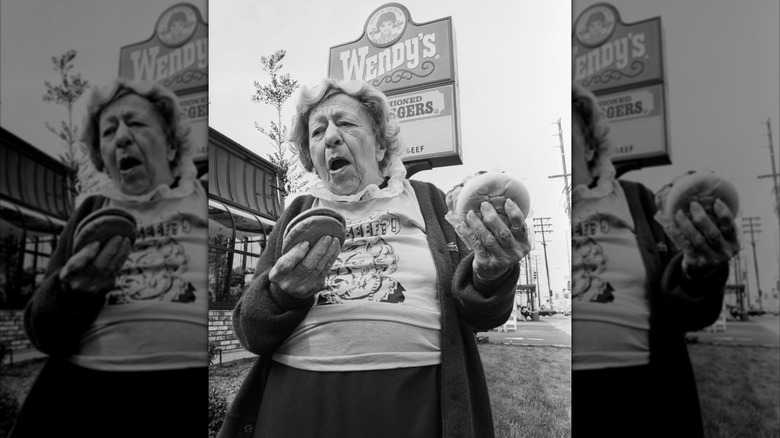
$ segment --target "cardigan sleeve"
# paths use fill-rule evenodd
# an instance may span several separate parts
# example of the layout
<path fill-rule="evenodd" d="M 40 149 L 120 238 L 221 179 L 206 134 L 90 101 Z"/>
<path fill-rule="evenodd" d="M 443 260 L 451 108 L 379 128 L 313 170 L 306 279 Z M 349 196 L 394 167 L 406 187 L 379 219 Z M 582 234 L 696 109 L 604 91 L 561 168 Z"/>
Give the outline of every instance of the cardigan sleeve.
<path fill-rule="evenodd" d="M 727 263 L 719 266 L 715 272 L 705 277 L 694 280 L 687 277 L 682 271 L 682 260 L 683 256 L 681 253 L 676 255 L 666 267 L 661 282 L 661 296 L 657 298 L 658 315 L 673 323 L 677 330 L 685 332 L 699 330 L 714 323 L 718 318 L 722 310 L 725 288 L 729 273 L 729 267 Z"/>
<path fill-rule="evenodd" d="M 91 197 L 86 199 L 70 218 L 58 239 L 54 252 L 49 261 L 44 279 L 33 294 L 24 311 L 24 326 L 30 340 L 37 349 L 52 356 L 68 356 L 76 352 L 81 337 L 93 322 L 104 305 L 105 299 L 104 294 L 94 294 L 71 289 L 59 279 L 59 273 L 72 255 L 73 234 L 76 226 L 82 218 L 102 205 L 103 197 Z"/>
<path fill-rule="evenodd" d="M 515 286 L 519 277 L 519 264 L 517 264 L 500 277 L 487 283 L 476 282 L 472 264 L 474 256 L 473 252 L 462 259 L 456 269 L 453 281 L 453 294 L 458 312 L 462 319 L 476 329 L 481 330 L 489 330 L 502 325 L 508 320 L 514 307 L 515 297 Z"/>
<path fill-rule="evenodd" d="M 269 355 L 277 349 L 304 318 L 314 303 L 314 297 L 303 299 L 296 298 L 283 291 L 269 279 L 269 272 L 281 255 L 283 231 L 288 222 L 303 210 L 304 197 L 297 197 L 284 212 L 269 237 L 267 246 L 260 257 L 254 278 L 234 309 L 233 314 L 234 330 L 239 341 L 248 351 L 261 356 Z"/>

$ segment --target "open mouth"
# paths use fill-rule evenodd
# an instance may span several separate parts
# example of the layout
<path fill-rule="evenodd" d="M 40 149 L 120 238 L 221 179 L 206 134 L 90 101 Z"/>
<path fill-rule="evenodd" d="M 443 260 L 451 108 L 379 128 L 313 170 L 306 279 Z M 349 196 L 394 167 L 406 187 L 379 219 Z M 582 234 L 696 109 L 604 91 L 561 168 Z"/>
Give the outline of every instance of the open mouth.
<path fill-rule="evenodd" d="M 337 171 L 351 163 L 347 160 L 342 158 L 337 158 L 332 161 L 331 162 L 329 167 L 330 171 Z"/>
<path fill-rule="evenodd" d="M 119 170 L 123 172 L 128 171 L 143 163 L 138 158 L 127 156 L 129 157 L 124 157 L 119 160 Z"/>

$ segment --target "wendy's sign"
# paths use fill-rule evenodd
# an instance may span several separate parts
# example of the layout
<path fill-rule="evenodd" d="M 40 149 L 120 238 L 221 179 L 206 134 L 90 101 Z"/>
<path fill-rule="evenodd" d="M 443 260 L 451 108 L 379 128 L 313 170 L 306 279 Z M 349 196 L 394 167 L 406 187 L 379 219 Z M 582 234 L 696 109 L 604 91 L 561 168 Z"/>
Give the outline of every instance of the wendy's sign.
<path fill-rule="evenodd" d="M 661 21 L 659 17 L 628 24 L 622 22 L 616 7 L 606 3 L 598 3 L 583 11 L 576 19 L 572 33 L 572 80 L 594 93 L 597 97 L 601 118 L 608 123 L 614 151 L 613 161 L 619 174 L 629 170 L 671 163 L 671 151 L 669 145 L 666 118 L 666 92 Z"/>
<path fill-rule="evenodd" d="M 419 24 L 413 22 L 406 7 L 397 3 L 388 3 L 376 9 L 369 17 L 365 23 L 362 36 L 357 41 L 331 47 L 328 71 L 328 76 L 342 80 L 361 80 L 369 82 L 385 93 L 440 83 L 452 82 L 456 80 L 454 60 L 454 41 L 450 17 Z"/>
<path fill-rule="evenodd" d="M 602 90 L 611 90 L 650 83 L 656 83 L 664 81 L 663 49 L 660 17 L 629 24 L 623 23 L 615 7 L 605 3 L 599 3 L 583 11 L 575 21 L 572 38 L 572 77 L 574 81 L 595 93 Z"/>
<path fill-rule="evenodd" d="M 153 35 L 146 41 L 125 46 L 120 49 L 120 61 L 119 76 L 136 80 L 153 80 L 159 82 L 179 95 L 199 91 L 206 91 L 208 83 L 208 26 L 202 20 L 199 10 L 191 4 L 179 3 L 164 11 L 157 21 Z"/>

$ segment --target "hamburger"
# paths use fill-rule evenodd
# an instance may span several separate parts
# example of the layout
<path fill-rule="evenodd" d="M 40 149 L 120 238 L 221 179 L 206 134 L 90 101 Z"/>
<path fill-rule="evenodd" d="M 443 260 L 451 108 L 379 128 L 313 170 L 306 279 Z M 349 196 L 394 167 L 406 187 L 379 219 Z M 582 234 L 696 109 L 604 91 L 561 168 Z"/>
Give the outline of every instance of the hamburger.
<path fill-rule="evenodd" d="M 309 242 L 311 249 L 321 237 L 328 236 L 338 239 L 341 245 L 343 246 L 345 239 L 346 220 L 340 213 L 332 209 L 324 207 L 319 207 L 304 211 L 293 219 L 286 227 L 283 236 L 282 252 L 285 253 L 291 248 L 304 241 Z"/>
<path fill-rule="evenodd" d="M 481 203 L 486 200 L 494 207 L 503 221 L 509 226 L 509 220 L 504 205 L 507 199 L 512 199 L 520 208 L 526 218 L 530 209 L 530 194 L 523 184 L 503 173 L 484 173 L 467 181 L 462 188 L 455 204 L 456 214 L 459 220 L 465 222 L 468 211 L 473 210 L 481 219 Z"/>
<path fill-rule="evenodd" d="M 98 240 L 102 248 L 111 238 L 118 235 L 130 239 L 131 246 L 134 244 L 137 224 L 135 218 L 129 213 L 124 210 L 116 208 L 105 208 L 94 211 L 79 222 L 75 230 L 73 243 L 74 253 L 79 251 L 86 246 Z"/>
<path fill-rule="evenodd" d="M 739 209 L 739 197 L 736 188 L 728 181 L 712 173 L 691 173 L 676 179 L 661 200 L 659 208 L 669 219 L 673 218 L 677 211 L 681 210 L 689 217 L 691 216 L 689 211 L 691 202 L 696 201 L 702 205 L 713 221 L 717 224 L 717 218 L 714 212 L 713 205 L 716 199 L 721 199 L 729 208 L 733 216 L 737 216 Z"/>

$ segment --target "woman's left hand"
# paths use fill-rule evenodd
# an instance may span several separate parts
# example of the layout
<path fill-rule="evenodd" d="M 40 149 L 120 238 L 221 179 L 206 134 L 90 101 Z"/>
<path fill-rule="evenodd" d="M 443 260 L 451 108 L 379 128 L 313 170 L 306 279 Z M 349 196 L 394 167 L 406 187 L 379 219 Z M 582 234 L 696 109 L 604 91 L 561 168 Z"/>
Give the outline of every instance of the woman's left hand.
<path fill-rule="evenodd" d="M 733 215 L 727 205 L 718 198 L 712 206 L 716 217 L 712 219 L 698 202 L 692 202 L 689 207 L 690 219 L 680 210 L 675 215 L 676 230 L 671 230 L 681 237 L 683 254 L 683 270 L 690 278 L 696 278 L 713 272 L 718 265 L 728 262 L 732 257 L 738 253 L 740 246 L 737 238 Z"/>
<path fill-rule="evenodd" d="M 481 209 L 482 220 L 474 211 L 469 211 L 461 229 L 464 239 L 468 239 L 474 249 L 475 256 L 473 264 L 474 272 L 481 281 L 489 281 L 500 277 L 516 264 L 531 251 L 524 215 L 520 208 L 510 199 L 506 199 L 504 208 L 510 223 L 508 227 L 493 206 L 488 202 L 482 202 Z"/>

